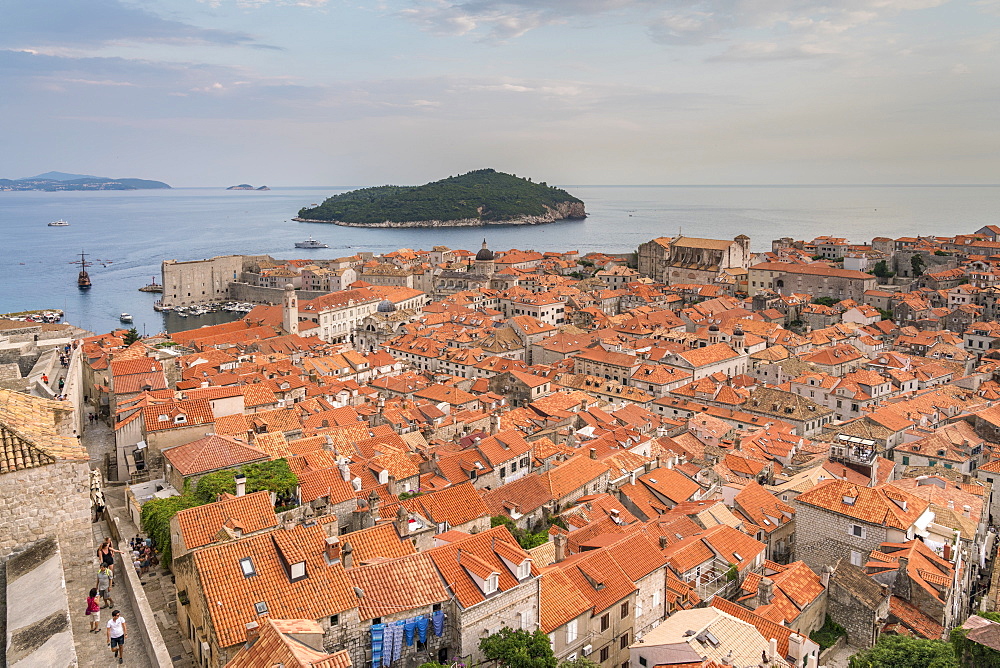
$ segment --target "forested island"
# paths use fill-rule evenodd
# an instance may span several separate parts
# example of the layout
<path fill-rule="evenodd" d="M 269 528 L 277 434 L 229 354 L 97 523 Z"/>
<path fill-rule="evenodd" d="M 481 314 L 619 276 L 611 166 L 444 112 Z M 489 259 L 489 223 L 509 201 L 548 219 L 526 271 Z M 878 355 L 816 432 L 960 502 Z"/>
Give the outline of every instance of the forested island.
<path fill-rule="evenodd" d="M 384 186 L 360 189 L 330 197 L 317 207 L 301 209 L 295 220 L 302 222 L 323 222 L 355 227 L 434 227 L 475 226 L 495 224 L 540 224 L 565 219 L 581 219 L 586 217 L 584 202 L 561 189 L 490 169 L 482 169 L 419 186 Z"/>
<path fill-rule="evenodd" d="M 19 179 L 0 179 L 0 191 L 69 191 L 170 189 L 169 184 L 159 181 L 131 178 L 114 178 L 56 172 L 49 172 L 38 176 Z"/>

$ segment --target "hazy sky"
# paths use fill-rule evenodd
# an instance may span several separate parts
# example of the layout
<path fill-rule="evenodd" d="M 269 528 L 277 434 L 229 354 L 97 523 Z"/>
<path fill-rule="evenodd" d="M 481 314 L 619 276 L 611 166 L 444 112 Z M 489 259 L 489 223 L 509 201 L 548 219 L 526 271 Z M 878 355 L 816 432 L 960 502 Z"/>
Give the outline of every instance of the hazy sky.
<path fill-rule="evenodd" d="M 1000 0 L 386 0 L 371 3 L 334 0 L 0 0 L 0 177 L 19 178 L 50 170 L 159 179 L 175 185 L 363 185 L 420 183 L 484 166 L 560 184 L 893 183 L 1000 183 Z"/>

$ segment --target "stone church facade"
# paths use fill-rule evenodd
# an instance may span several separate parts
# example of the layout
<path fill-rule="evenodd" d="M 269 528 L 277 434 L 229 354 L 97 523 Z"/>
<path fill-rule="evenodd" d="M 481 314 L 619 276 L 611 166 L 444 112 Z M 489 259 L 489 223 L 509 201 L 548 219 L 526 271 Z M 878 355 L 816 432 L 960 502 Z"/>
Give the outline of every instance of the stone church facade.
<path fill-rule="evenodd" d="M 665 284 L 714 284 L 726 269 L 747 269 L 751 260 L 750 239 L 745 235 L 739 235 L 733 241 L 687 237 L 661 237 L 642 244 L 638 248 L 638 270 L 640 274 Z"/>

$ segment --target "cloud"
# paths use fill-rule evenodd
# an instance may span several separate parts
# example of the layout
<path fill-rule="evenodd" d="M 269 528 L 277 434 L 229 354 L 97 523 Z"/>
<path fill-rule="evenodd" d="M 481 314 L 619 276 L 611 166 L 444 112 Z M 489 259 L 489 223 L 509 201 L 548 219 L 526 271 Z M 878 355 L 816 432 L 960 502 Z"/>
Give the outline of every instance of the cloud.
<path fill-rule="evenodd" d="M 829 40 L 843 38 L 860 27 L 891 18 L 903 12 L 926 9 L 943 4 L 948 0 L 784 0 L 634 0 L 470 0 L 466 2 L 447 0 L 409 0 L 409 5 L 398 11 L 399 15 L 434 33 L 470 37 L 500 42 L 515 39 L 530 31 L 565 23 L 593 22 L 594 17 L 614 17 L 616 21 L 643 27 L 652 41 L 669 46 L 686 46 L 739 41 L 749 33 L 763 33 L 768 39 L 744 40 L 748 44 L 731 49 L 729 55 L 719 59 L 736 58 L 742 52 L 756 58 L 810 58 L 824 55 L 836 49 L 811 43 L 821 38 Z M 778 44 L 771 52 L 753 46 L 753 42 Z"/>
<path fill-rule="evenodd" d="M 127 5 L 119 0 L 61 0 L 56 6 L 36 0 L 5 0 L 2 19 L 4 28 L 0 32 L 0 48 L 22 49 L 27 48 L 56 47 L 62 49 L 95 47 L 112 44 L 135 43 L 154 43 L 184 45 L 250 46 L 260 48 L 276 48 L 259 42 L 247 33 L 201 28 L 187 23 L 165 19 L 137 6 Z"/>

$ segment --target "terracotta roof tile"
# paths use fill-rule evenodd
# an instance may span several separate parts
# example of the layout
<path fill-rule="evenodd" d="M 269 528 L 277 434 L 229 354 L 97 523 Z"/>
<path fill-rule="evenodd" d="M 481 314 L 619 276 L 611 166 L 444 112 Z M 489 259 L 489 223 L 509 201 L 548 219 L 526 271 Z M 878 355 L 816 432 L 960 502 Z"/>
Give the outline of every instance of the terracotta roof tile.
<path fill-rule="evenodd" d="M 184 545 L 188 551 L 214 542 L 221 528 L 237 529 L 243 534 L 249 534 L 278 526 L 269 492 L 259 491 L 240 497 L 230 497 L 224 500 L 179 511 L 176 516 Z"/>
<path fill-rule="evenodd" d="M 271 459 L 266 453 L 246 443 L 226 437 L 213 434 L 187 444 L 178 446 L 164 450 L 163 455 L 183 476 L 190 476 L 233 467 L 257 461 L 265 461 Z"/>
<path fill-rule="evenodd" d="M 367 620 L 448 601 L 450 596 L 445 588 L 430 556 L 425 553 L 416 553 L 386 561 L 360 566 L 348 570 L 347 574 L 353 586 L 362 590 L 363 594 L 359 600 L 359 615 L 361 620 Z"/>
<path fill-rule="evenodd" d="M 843 480 L 828 480 L 797 496 L 795 502 L 810 505 L 862 521 L 874 524 L 887 526 L 905 531 L 922 515 L 929 505 L 927 501 L 895 487 L 885 484 L 875 488 L 860 486 Z"/>
<path fill-rule="evenodd" d="M 291 583 L 270 532 L 215 546 L 206 547 L 193 553 L 195 568 L 204 594 L 212 624 L 222 647 L 229 647 L 244 641 L 246 623 L 260 620 L 254 605 L 264 602 L 270 616 L 281 618 L 306 618 L 315 620 L 341 613 L 357 606 L 357 600 L 343 568 L 339 565 L 327 566 L 324 555 L 325 535 L 320 525 L 309 527 L 298 526 L 291 530 L 276 530 L 290 533 L 306 558 L 306 578 Z M 251 559 L 255 575 L 245 576 L 240 561 L 246 558 Z"/>

